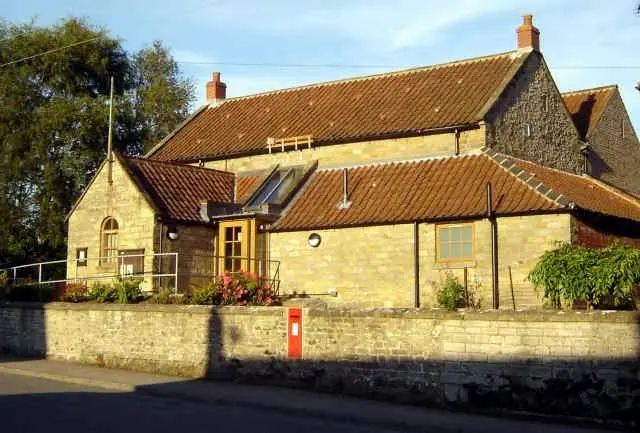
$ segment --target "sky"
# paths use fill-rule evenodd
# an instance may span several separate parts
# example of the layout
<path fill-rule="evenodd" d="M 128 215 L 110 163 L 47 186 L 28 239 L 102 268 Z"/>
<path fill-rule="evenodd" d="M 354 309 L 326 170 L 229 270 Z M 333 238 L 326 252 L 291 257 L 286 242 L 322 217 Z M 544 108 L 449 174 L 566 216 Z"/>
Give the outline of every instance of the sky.
<path fill-rule="evenodd" d="M 516 47 L 515 29 L 521 24 L 523 13 L 534 14 L 534 23 L 541 31 L 541 50 L 561 91 L 565 91 L 614 84 L 618 85 L 637 131 L 640 126 L 640 93 L 634 87 L 640 79 L 640 16 L 635 14 L 636 0 L 295 0 L 73 0 L 0 0 L 0 17 L 12 23 L 23 23 L 35 18 L 37 23 L 45 26 L 69 16 L 84 17 L 91 23 L 108 29 L 113 37 L 119 38 L 127 51 L 134 52 L 158 39 L 169 47 L 185 75 L 193 79 L 197 87 L 198 105 L 205 101 L 204 88 L 213 71 L 220 71 L 229 97 L 317 82 L 416 67 L 509 51 Z"/>

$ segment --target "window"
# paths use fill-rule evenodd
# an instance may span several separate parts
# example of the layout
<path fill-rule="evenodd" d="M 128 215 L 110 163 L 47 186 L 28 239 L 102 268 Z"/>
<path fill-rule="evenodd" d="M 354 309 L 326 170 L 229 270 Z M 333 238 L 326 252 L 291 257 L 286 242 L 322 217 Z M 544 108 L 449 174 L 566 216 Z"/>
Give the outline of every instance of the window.
<path fill-rule="evenodd" d="M 101 263 L 116 263 L 118 253 L 117 246 L 117 239 L 119 226 L 117 220 L 111 217 L 107 217 L 103 222 L 101 240 L 102 244 L 101 253 Z"/>
<path fill-rule="evenodd" d="M 76 260 L 77 266 L 87 266 L 88 247 L 83 247 L 85 248 L 77 248 L 76 251 Z"/>
<path fill-rule="evenodd" d="M 524 123 L 523 128 L 523 133 L 525 137 L 531 137 L 532 133 L 532 129 L 531 124 L 527 123 Z"/>
<path fill-rule="evenodd" d="M 463 225 L 447 225 L 437 226 L 437 246 L 436 244 L 438 262 L 472 261 L 474 257 L 473 226 L 470 223 Z"/>
<path fill-rule="evenodd" d="M 549 96 L 547 95 L 543 95 L 543 110 L 545 113 L 549 112 Z"/>
<path fill-rule="evenodd" d="M 621 138 L 625 139 L 625 124 L 624 119 L 620 121 L 620 124 Z"/>
<path fill-rule="evenodd" d="M 144 275 L 144 257 L 145 249 L 133 249 L 129 250 L 119 250 L 119 271 L 121 276 L 129 276 Z"/>
<path fill-rule="evenodd" d="M 224 240 L 224 269 L 233 272 L 237 272 L 241 270 L 242 244 L 242 226 L 225 227 Z"/>
<path fill-rule="evenodd" d="M 224 271 L 233 273 L 243 271 L 253 272 L 255 267 L 255 261 L 250 258 L 255 257 L 256 243 L 256 227 L 255 220 L 234 220 L 232 221 L 220 221 L 218 228 L 218 250 L 216 274 L 218 275 Z"/>

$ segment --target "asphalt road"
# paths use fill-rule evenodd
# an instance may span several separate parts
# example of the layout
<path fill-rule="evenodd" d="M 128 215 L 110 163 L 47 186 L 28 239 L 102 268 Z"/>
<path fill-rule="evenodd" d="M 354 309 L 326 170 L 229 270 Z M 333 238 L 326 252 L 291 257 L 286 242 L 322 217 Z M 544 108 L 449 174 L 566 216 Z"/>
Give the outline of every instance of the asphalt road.
<path fill-rule="evenodd" d="M 292 432 L 379 433 L 393 431 L 369 425 L 363 426 L 258 409 L 249 407 L 229 406 L 220 406 L 213 404 L 90 388 L 82 386 L 34 378 L 0 373 L 0 430 L 4 432 L 57 432 L 74 433 L 130 432 L 179 433 L 192 432 L 241 433 L 272 432 L 285 433 Z"/>

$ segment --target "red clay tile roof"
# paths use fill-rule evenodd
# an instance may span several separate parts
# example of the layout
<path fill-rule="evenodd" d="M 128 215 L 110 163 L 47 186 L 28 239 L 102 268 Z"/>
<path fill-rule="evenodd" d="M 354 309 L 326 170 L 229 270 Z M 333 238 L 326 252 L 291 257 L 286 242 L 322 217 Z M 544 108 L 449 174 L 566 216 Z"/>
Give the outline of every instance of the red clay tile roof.
<path fill-rule="evenodd" d="M 582 139 L 586 139 L 592 129 L 595 125 L 606 106 L 612 94 L 616 91 L 617 86 L 609 86 L 563 93 L 562 95 L 564 103 L 572 118 L 579 132 Z"/>
<path fill-rule="evenodd" d="M 274 231 L 289 231 L 309 229 L 409 222 L 417 220 L 434 221 L 438 220 L 480 217 L 486 214 L 486 182 L 492 183 L 494 210 L 498 216 L 536 211 L 547 211 L 562 210 L 562 206 L 537 192 L 487 155 L 473 155 L 420 161 L 366 165 L 348 169 L 350 207 L 341 210 L 336 206 L 342 201 L 343 169 L 326 169 L 318 171 L 273 227 Z"/>
<path fill-rule="evenodd" d="M 509 157 L 521 169 L 532 174 L 546 186 L 563 195 L 581 209 L 633 220 L 640 221 L 640 200 L 613 187 L 602 183 L 592 178 L 572 174 L 559 170 L 543 167 L 527 161 Z"/>
<path fill-rule="evenodd" d="M 248 200 L 258 187 L 262 184 L 266 177 L 264 173 L 248 175 L 244 175 L 239 173 L 236 179 L 236 202 L 240 204 L 244 204 Z M 264 171 L 268 174 L 269 170 Z"/>
<path fill-rule="evenodd" d="M 136 183 L 149 198 L 161 214 L 168 218 L 184 221 L 202 221 L 200 213 L 200 200 L 209 200 L 220 203 L 231 203 L 233 199 L 233 192 L 235 177 L 233 173 L 180 164 L 155 161 L 144 159 L 119 157 Z"/>
<path fill-rule="evenodd" d="M 204 108 L 147 155 L 153 159 L 176 161 L 192 161 L 267 152 L 267 139 L 312 135 L 316 144 L 328 144 L 384 136 L 414 134 L 420 131 L 442 127 L 473 124 L 481 120 L 484 110 L 499 93 L 529 54 L 515 51 L 497 55 L 391 73 L 318 84 L 243 97 L 227 99 L 222 105 Z"/>

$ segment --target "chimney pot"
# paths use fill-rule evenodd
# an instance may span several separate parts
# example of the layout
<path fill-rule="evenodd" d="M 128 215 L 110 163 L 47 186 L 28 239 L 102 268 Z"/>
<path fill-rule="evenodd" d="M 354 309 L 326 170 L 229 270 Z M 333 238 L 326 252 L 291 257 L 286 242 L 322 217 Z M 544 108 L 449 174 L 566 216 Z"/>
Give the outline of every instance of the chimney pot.
<path fill-rule="evenodd" d="M 212 80 L 206 84 L 206 91 L 207 101 L 211 103 L 218 103 L 223 101 L 226 97 L 226 84 L 220 81 L 221 76 L 220 72 L 212 72 Z"/>
<path fill-rule="evenodd" d="M 530 13 L 523 16 L 523 24 L 517 28 L 517 45 L 518 49 L 532 49 L 536 51 L 540 51 L 540 47 L 539 40 L 540 31 L 533 24 L 533 17 Z"/>

